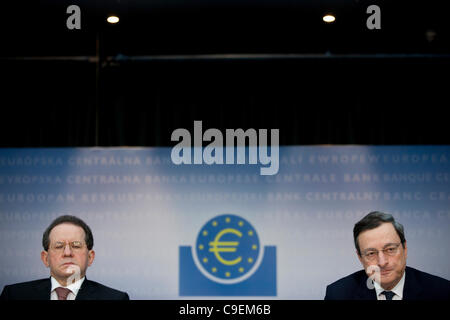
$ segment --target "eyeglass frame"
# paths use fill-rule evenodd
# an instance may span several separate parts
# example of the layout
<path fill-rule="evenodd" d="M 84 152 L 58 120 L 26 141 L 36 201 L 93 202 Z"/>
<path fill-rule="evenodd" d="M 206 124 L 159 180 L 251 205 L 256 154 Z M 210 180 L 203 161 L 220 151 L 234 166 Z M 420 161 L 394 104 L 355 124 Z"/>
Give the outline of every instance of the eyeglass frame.
<path fill-rule="evenodd" d="M 50 245 L 49 248 L 57 252 L 62 252 L 65 250 L 67 245 L 69 245 L 70 249 L 75 252 L 82 249 L 86 246 L 82 241 L 76 241 L 66 242 L 58 241 L 53 244 Z M 58 245 L 62 245 L 62 247 L 58 248 L 55 247 Z M 80 246 L 78 248 L 77 245 L 79 242 Z"/>
<path fill-rule="evenodd" d="M 391 243 L 387 244 L 385 249 L 380 250 L 372 249 L 367 249 L 365 250 L 369 252 L 367 253 L 361 253 L 361 255 L 366 261 L 371 262 L 375 261 L 375 260 L 379 259 L 379 255 L 380 251 L 382 251 L 385 256 L 391 257 L 396 256 L 398 253 L 400 245 L 404 246 L 403 245 L 403 243 L 399 242 L 401 243 Z M 370 253 L 374 253 L 373 258 L 369 258 L 368 255 Z M 389 253 L 389 249 L 394 249 L 394 252 Z M 392 247 L 395 246 L 395 248 Z"/>

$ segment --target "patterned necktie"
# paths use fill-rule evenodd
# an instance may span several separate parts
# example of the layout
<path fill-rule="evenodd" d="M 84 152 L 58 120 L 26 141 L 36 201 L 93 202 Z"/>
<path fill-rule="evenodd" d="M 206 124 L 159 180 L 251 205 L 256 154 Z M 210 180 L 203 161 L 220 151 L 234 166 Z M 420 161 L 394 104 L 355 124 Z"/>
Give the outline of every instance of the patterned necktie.
<path fill-rule="evenodd" d="M 395 293 L 391 291 L 383 291 L 382 294 L 384 294 L 386 298 L 386 300 L 392 300 L 394 295 L 395 295 Z"/>
<path fill-rule="evenodd" d="M 59 287 L 54 290 L 56 291 L 58 298 L 58 300 L 67 300 L 67 297 L 71 290 L 66 288 L 60 287 Z"/>

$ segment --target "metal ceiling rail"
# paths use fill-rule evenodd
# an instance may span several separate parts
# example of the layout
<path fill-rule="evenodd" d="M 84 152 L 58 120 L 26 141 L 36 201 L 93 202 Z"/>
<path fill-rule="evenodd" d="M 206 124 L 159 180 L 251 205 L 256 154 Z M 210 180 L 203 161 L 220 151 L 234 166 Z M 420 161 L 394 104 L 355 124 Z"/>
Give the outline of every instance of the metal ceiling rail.
<path fill-rule="evenodd" d="M 73 61 L 86 62 L 95 63 L 98 61 L 98 57 L 94 56 L 16 56 L 14 57 L 0 57 L 0 61 Z"/>
<path fill-rule="evenodd" d="M 419 53 L 415 54 L 334 54 L 330 53 L 308 54 L 287 53 L 287 54 L 277 53 L 271 54 L 210 54 L 188 55 L 158 55 L 148 56 L 150 55 L 142 56 L 119 56 L 115 57 L 114 61 L 146 61 L 169 60 L 286 60 L 309 59 L 372 59 L 395 58 L 450 58 L 450 54 L 423 54 Z"/>
<path fill-rule="evenodd" d="M 313 59 L 416 59 L 420 58 L 431 59 L 446 59 L 450 58 L 450 54 L 420 53 L 394 53 L 344 54 L 322 53 L 314 54 L 292 53 L 257 53 L 253 54 L 193 54 L 171 55 L 148 55 L 128 56 L 120 54 L 115 56 L 106 56 L 103 61 L 110 62 L 114 62 L 165 61 L 183 61 L 206 60 L 290 60 Z M 1 57 L 0 60 L 15 61 L 74 61 L 94 63 L 98 62 L 98 56 L 19 56 L 15 57 Z"/>

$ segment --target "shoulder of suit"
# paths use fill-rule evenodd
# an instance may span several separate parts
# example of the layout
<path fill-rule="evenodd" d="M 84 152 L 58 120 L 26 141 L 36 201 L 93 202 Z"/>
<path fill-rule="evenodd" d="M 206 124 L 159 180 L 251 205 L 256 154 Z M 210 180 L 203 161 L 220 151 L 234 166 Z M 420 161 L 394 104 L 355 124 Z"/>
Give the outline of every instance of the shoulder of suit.
<path fill-rule="evenodd" d="M 443 286 L 446 286 L 450 288 L 450 281 L 444 278 L 416 269 L 411 267 L 407 267 L 406 272 L 406 277 L 408 277 L 408 274 L 413 274 L 417 281 L 423 282 L 429 284 L 439 284 Z"/>
<path fill-rule="evenodd" d="M 92 287 L 98 292 L 101 292 L 106 293 L 110 296 L 124 296 L 128 297 L 128 295 L 127 293 L 104 285 L 95 281 L 89 280 L 86 279 L 87 284 Z"/>
<path fill-rule="evenodd" d="M 0 297 L 0 300 L 41 300 L 45 299 L 45 292 L 50 289 L 50 278 L 45 278 L 47 279 L 42 279 L 25 282 L 18 283 L 7 285 L 4 287 Z"/>
<path fill-rule="evenodd" d="M 336 281 L 327 286 L 326 291 L 325 300 L 348 300 L 354 299 L 355 293 L 359 292 L 361 285 L 367 278 L 364 270 L 360 270 Z"/>
<path fill-rule="evenodd" d="M 344 287 L 353 286 L 357 286 L 363 281 L 367 278 L 367 276 L 364 270 L 360 270 L 338 280 L 334 282 L 329 285 L 331 287 L 339 287 L 346 286 Z"/>
<path fill-rule="evenodd" d="M 46 279 L 41 279 L 24 282 L 7 285 L 4 287 L 15 288 L 29 288 L 42 285 L 50 281 L 50 278 L 44 278 Z"/>

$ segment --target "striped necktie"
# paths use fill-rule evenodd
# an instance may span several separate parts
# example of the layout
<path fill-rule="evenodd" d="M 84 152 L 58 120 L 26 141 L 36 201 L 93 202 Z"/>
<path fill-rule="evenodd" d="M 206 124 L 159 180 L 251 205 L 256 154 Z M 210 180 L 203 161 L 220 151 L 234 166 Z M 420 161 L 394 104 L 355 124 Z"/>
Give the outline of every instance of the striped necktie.
<path fill-rule="evenodd" d="M 60 287 L 59 287 L 54 290 L 56 291 L 58 298 L 58 300 L 67 300 L 67 297 L 71 290 L 66 288 Z"/>

